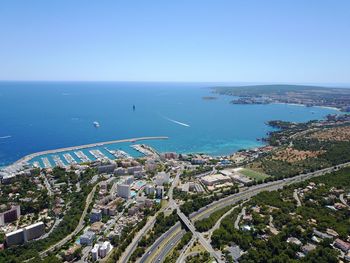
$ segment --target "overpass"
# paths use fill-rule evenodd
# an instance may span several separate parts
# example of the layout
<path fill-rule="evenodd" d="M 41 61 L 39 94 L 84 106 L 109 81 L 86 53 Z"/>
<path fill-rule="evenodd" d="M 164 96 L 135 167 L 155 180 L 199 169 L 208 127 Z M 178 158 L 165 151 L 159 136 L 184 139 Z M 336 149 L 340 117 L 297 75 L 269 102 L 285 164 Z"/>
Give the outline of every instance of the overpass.
<path fill-rule="evenodd" d="M 204 248 L 210 253 L 210 255 L 216 259 L 218 263 L 219 263 L 223 262 L 219 254 L 214 250 L 209 242 L 203 237 L 201 233 L 197 232 L 195 228 L 188 218 L 182 213 L 178 207 L 177 208 L 177 213 L 181 220 L 192 233 L 194 237 L 196 237 Z"/>
<path fill-rule="evenodd" d="M 241 192 L 228 196 L 210 204 L 211 205 L 206 206 L 191 214 L 189 217 L 192 221 L 200 220 L 207 217 L 214 212 L 226 206 L 236 204 L 237 202 L 246 200 L 256 195 L 261 192 L 266 191 L 272 191 L 280 189 L 288 185 L 295 183 L 300 182 L 332 172 L 342 168 L 350 166 L 350 162 L 322 169 L 317 171 L 299 175 L 289 178 L 282 179 L 277 181 L 270 182 L 253 186 Z M 141 258 L 142 259 L 136 262 L 150 262 L 150 259 L 156 258 L 157 262 L 163 262 L 167 254 L 162 252 L 166 251 L 170 251 L 178 244 L 163 237 L 166 237 L 175 233 L 179 241 L 184 234 L 180 233 L 181 228 L 181 224 L 177 224 L 172 227 L 166 232 L 151 246 Z M 158 250 L 159 247 L 162 247 L 161 251 Z"/>

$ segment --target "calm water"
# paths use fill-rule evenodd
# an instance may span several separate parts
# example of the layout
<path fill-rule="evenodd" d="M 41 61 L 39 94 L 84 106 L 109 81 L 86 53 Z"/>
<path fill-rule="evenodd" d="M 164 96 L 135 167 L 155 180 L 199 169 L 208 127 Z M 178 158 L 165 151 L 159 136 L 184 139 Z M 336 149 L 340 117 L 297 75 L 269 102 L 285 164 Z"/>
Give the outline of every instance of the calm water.
<path fill-rule="evenodd" d="M 264 136 L 271 128 L 265 125 L 266 120 L 279 119 L 298 122 L 322 118 L 326 115 L 337 112 L 329 109 L 284 105 L 233 105 L 228 102 L 233 98 L 221 96 L 216 100 L 202 100 L 203 96 L 210 95 L 210 84 L 148 83 L 123 83 L 119 82 L 111 83 L 75 83 L 61 82 L 57 83 L 41 82 L 0 82 L 0 166 L 10 163 L 29 153 L 46 150 L 103 141 L 146 136 L 169 136 L 170 140 L 146 142 L 161 151 L 194 152 L 202 152 L 214 155 L 228 154 L 243 148 L 261 145 L 256 139 Z M 134 155 L 128 144 L 117 146 L 111 146 L 111 149 L 121 148 Z M 102 127 L 97 129 L 93 125 L 93 121 L 98 121 Z M 131 109 L 136 105 L 136 110 Z"/>

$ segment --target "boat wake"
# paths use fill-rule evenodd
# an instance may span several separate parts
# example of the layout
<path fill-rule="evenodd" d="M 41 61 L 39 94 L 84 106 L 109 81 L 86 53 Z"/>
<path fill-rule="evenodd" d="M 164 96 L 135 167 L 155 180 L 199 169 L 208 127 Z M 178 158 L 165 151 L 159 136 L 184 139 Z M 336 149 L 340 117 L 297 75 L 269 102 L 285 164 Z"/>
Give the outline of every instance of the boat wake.
<path fill-rule="evenodd" d="M 6 135 L 8 136 L 1 136 L 0 139 L 7 139 L 13 137 L 10 135 Z"/>
<path fill-rule="evenodd" d="M 176 120 L 171 119 L 167 117 L 163 116 L 163 118 L 169 121 L 180 125 L 186 127 L 190 127 L 190 125 L 182 122 L 180 122 Z"/>

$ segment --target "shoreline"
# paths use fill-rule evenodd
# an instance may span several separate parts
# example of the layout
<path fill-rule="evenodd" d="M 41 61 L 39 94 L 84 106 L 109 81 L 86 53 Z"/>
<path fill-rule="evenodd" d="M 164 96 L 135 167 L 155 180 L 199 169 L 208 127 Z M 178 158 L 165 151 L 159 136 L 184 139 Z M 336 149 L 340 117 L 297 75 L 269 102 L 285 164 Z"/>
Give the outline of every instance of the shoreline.
<path fill-rule="evenodd" d="M 73 146 L 55 149 L 42 151 L 33 153 L 26 155 L 9 165 L 1 167 L 3 171 L 5 171 L 12 168 L 12 167 L 16 169 L 16 166 L 20 167 L 23 166 L 27 165 L 30 160 L 41 155 L 52 154 L 68 151 L 73 151 L 77 150 L 90 148 L 112 144 L 117 143 L 129 142 L 133 143 L 138 141 L 147 140 L 166 140 L 170 138 L 166 136 L 149 136 L 147 137 L 139 137 L 126 139 L 114 140 L 102 142 L 92 143 L 83 145 Z"/>
<path fill-rule="evenodd" d="M 334 110 L 340 112 L 341 112 L 341 109 L 340 109 L 336 107 L 326 106 L 314 105 L 309 107 L 310 108 L 318 108 Z M 278 102 L 274 102 L 269 104 L 285 105 L 287 105 L 303 107 L 308 107 L 308 106 L 304 104 L 290 103 Z"/>

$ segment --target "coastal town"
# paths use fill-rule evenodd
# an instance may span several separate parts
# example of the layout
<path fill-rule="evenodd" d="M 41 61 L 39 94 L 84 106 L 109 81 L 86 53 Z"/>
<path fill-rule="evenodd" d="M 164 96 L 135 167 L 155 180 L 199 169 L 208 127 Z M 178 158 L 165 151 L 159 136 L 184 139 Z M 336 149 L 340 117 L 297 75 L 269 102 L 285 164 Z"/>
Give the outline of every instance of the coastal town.
<path fill-rule="evenodd" d="M 1 240 L 0 262 L 18 259 L 30 261 L 47 260 L 61 262 L 192 262 L 213 260 L 217 262 L 249 261 L 254 259 L 255 254 L 262 252 L 258 249 L 252 250 L 258 243 L 278 239 L 282 249 L 292 248 L 294 252 L 289 256 L 296 259 L 307 259 L 322 248 L 329 250 L 329 255 L 346 261 L 350 261 L 350 240 L 346 222 L 342 221 L 349 212 L 350 184 L 340 184 L 347 172 L 348 159 L 332 160 L 332 142 L 338 148 L 337 144 L 348 140 L 350 119 L 346 116 L 329 116 L 325 120 L 302 124 L 271 122 L 278 130 L 270 134 L 267 140 L 268 144 L 259 148 L 238 151 L 232 155 L 215 157 L 204 154 L 180 154 L 173 152 L 160 153 L 145 143 L 131 145 L 143 155 L 135 158 L 119 151 L 114 159 L 96 154 L 96 160 L 83 160 L 65 165 L 58 161 L 56 165 L 40 167 L 30 162 L 14 173 L 2 170 L 0 198 L 1 202 L 0 226 Z M 299 149 L 303 143 L 299 140 L 312 140 L 327 141 L 328 148 L 316 149 Z M 288 169 L 276 171 L 272 169 L 275 161 L 281 166 L 288 165 Z M 340 177 L 337 184 L 327 179 L 332 174 Z M 313 169 L 298 164 L 306 161 L 313 165 Z M 325 159 L 322 166 L 316 167 L 317 162 L 321 157 Z M 311 213 L 312 209 L 325 212 L 317 215 Z M 335 226 L 334 220 L 340 221 Z"/>

